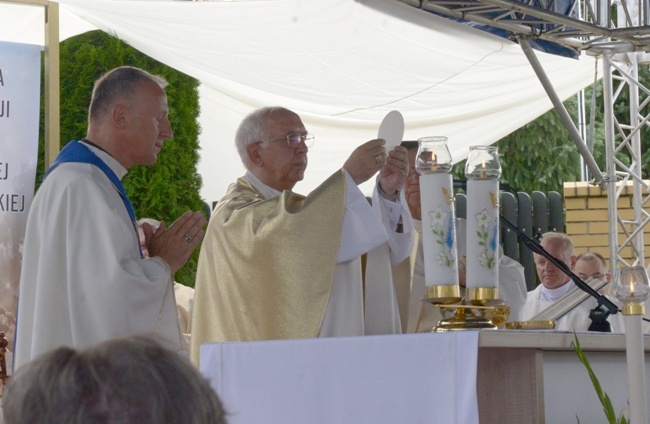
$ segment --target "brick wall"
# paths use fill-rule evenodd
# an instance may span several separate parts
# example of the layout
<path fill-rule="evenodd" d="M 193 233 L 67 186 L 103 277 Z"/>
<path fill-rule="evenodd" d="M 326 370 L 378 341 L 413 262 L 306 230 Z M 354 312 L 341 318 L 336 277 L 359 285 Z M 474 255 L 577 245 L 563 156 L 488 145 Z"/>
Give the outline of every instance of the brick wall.
<path fill-rule="evenodd" d="M 607 192 L 586 182 L 566 182 L 564 186 L 564 194 L 566 213 L 566 231 L 575 244 L 576 255 L 589 251 L 599 252 L 609 262 L 610 253 L 609 248 L 609 233 Z M 624 219 L 632 219 L 634 215 L 632 207 L 632 182 L 629 182 L 618 200 L 619 215 Z M 632 250 L 629 246 L 620 253 L 623 258 L 632 263 Z M 644 245 L 648 246 L 650 242 L 650 230 L 646 226 L 644 233 Z M 644 251 L 645 259 L 644 263 L 646 267 L 650 262 L 650 247 L 645 247 Z M 626 239 L 625 235 L 619 225 L 618 230 L 619 245 Z M 650 204 L 645 209 L 650 213 Z M 630 226 L 627 231 L 632 231 Z M 644 196 L 648 194 L 644 190 Z"/>

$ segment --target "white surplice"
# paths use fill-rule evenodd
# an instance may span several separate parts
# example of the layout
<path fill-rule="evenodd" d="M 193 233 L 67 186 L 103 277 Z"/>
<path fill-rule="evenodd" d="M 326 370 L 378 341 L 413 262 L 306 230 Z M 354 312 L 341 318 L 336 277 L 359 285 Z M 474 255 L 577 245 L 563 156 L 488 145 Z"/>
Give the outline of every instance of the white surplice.
<path fill-rule="evenodd" d="M 117 336 L 140 333 L 157 334 L 173 349 L 181 350 L 182 343 L 179 331 L 170 269 L 164 261 L 157 257 L 146 259 L 141 258 L 137 233 L 118 192 L 103 172 L 93 165 L 82 163 L 62 163 L 45 180 L 36 194 L 29 213 L 26 231 L 21 274 L 14 369 L 47 351 L 62 346 L 84 348 Z M 122 179 L 127 171 L 112 157 L 98 148 L 88 147 Z"/>
<path fill-rule="evenodd" d="M 597 306 L 597 302 L 593 297 L 589 297 L 557 320 L 555 330 L 560 331 L 587 331 L 592 322 L 589 316 L 590 311 Z M 543 299 L 543 285 L 540 284 L 537 288 L 528 293 L 522 316 L 522 320 L 526 321 L 529 320 L 553 304 L 555 301 Z M 577 286 L 571 281 L 562 286 L 564 294 L 569 292 Z"/>
<path fill-rule="evenodd" d="M 398 202 L 393 202 L 380 198 L 375 187 L 372 207 L 368 202 L 346 171 L 346 204 L 342 230 L 342 234 L 330 296 L 318 337 L 360 336 L 367 334 L 401 334 L 401 325 L 396 295 L 391 272 L 392 266 L 404 260 L 410 253 L 413 242 L 413 231 L 405 227 L 405 231 L 399 234 L 395 231 L 400 215 L 405 222 L 410 222 L 410 213 Z M 264 184 L 248 170 L 244 176 L 266 199 L 278 196 L 280 192 Z M 367 252 L 365 287 L 363 282 L 361 256 Z"/>
<path fill-rule="evenodd" d="M 185 346 L 189 347 L 191 344 L 191 319 L 194 301 L 194 288 L 175 282 L 174 285 L 174 290 L 178 320 L 178 324 L 184 340 Z"/>

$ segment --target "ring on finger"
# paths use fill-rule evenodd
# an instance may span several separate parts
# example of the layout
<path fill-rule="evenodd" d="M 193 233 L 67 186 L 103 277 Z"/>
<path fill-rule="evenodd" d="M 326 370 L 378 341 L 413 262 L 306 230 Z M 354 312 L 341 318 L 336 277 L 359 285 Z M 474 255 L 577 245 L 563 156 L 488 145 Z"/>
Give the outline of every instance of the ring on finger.
<path fill-rule="evenodd" d="M 382 154 L 375 156 L 376 163 L 377 165 L 381 164 L 384 160 L 384 155 Z"/>
<path fill-rule="evenodd" d="M 192 237 L 186 236 L 185 238 L 184 236 L 184 240 L 186 243 L 190 243 L 192 241 Z"/>

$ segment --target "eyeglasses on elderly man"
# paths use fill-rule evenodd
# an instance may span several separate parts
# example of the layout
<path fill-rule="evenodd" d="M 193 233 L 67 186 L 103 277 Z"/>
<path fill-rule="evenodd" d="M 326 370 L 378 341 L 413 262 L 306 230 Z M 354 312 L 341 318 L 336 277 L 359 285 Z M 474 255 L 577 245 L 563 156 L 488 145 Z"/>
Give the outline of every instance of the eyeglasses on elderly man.
<path fill-rule="evenodd" d="M 297 147 L 303 141 L 307 147 L 313 147 L 315 136 L 308 134 L 287 134 L 286 136 L 274 139 L 261 141 L 257 142 L 259 144 L 264 144 L 269 143 L 275 141 L 281 141 L 286 140 L 286 141 L 290 147 Z"/>

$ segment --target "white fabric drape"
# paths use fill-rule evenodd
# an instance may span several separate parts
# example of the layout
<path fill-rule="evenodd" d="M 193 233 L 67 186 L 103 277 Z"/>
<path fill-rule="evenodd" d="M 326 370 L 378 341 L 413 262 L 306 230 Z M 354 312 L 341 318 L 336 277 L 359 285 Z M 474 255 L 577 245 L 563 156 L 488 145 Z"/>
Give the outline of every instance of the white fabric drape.
<path fill-rule="evenodd" d="M 290 340 L 226 343 L 207 343 L 201 346 L 201 370 L 226 406 L 228 413 L 228 422 L 233 424 L 264 423 L 418 423 L 441 424 L 479 424 L 476 384 L 479 333 L 475 331 L 460 332 Z"/>
<path fill-rule="evenodd" d="M 235 128 L 246 113 L 263 105 L 283 105 L 300 113 L 309 131 L 317 136 L 306 178 L 295 189 L 308 193 L 342 164 L 353 149 L 363 142 L 376 137 L 380 121 L 389 110 L 401 110 L 406 122 L 405 139 L 436 135 L 447 135 L 454 162 L 466 158 L 469 145 L 491 144 L 550 109 L 551 104 L 519 46 L 507 40 L 459 24 L 393 0 L 345 0 L 318 2 L 305 0 L 181 2 L 134 0 L 60 0 L 62 38 L 93 26 L 115 34 L 148 55 L 202 81 L 201 94 L 202 155 L 199 170 L 205 183 L 201 193 L 208 203 L 221 197 L 229 184 L 244 172 L 233 143 Z M 577 60 L 538 53 L 539 59 L 561 98 L 566 98 L 594 81 L 594 58 L 584 56 Z M 0 4 L 0 40 L 16 40 L 42 44 L 42 8 Z M 366 184 L 361 189 L 369 194 L 373 183 Z M 41 18 L 27 17 L 40 12 Z"/>

